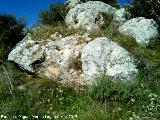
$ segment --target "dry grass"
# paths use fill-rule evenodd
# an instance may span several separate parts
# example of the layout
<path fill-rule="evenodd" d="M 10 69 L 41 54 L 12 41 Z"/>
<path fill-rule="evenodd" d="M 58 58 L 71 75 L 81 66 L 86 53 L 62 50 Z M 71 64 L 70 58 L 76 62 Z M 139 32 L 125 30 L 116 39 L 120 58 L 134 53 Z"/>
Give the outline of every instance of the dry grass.
<path fill-rule="evenodd" d="M 75 29 L 71 28 L 71 29 L 66 26 L 67 25 L 61 24 L 56 25 L 58 26 L 51 26 L 41 25 L 36 28 L 36 27 L 29 31 L 29 34 L 30 32 L 32 38 L 34 39 L 32 40 L 41 41 L 45 40 L 49 38 L 50 38 L 51 35 L 56 33 L 57 32 L 62 35 L 62 37 L 73 35 L 77 34 L 82 35 L 84 34 L 84 30 L 80 29 Z"/>

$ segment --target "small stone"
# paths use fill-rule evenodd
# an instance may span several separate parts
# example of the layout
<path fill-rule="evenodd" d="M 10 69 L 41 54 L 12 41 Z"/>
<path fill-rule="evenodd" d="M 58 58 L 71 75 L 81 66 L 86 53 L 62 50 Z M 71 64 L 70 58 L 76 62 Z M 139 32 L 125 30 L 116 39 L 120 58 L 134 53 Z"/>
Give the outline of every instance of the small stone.
<path fill-rule="evenodd" d="M 60 69 L 58 68 L 53 68 L 52 66 L 48 66 L 47 68 L 50 73 L 55 76 L 61 75 L 60 74 Z"/>

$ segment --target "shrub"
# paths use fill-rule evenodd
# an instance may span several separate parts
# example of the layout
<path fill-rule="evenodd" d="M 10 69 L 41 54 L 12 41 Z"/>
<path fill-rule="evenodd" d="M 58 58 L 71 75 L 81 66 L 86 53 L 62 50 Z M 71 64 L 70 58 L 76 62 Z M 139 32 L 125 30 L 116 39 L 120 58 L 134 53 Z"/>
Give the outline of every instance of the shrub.
<path fill-rule="evenodd" d="M 144 84 L 148 84 L 149 88 L 153 91 L 159 93 L 160 87 L 159 89 L 160 81 L 160 68 L 159 70 L 160 62 L 160 52 L 157 50 L 152 49 L 150 48 L 136 47 L 132 52 L 132 53 L 139 61 L 138 68 L 141 72 L 142 76 L 143 76 L 142 81 L 146 83 Z"/>
<path fill-rule="evenodd" d="M 50 25 L 55 25 L 59 22 L 63 22 L 64 20 L 64 18 L 67 12 L 67 10 L 65 6 L 66 5 L 51 4 L 49 9 L 50 10 L 42 11 L 39 16 L 40 22 L 41 24 Z"/>
<path fill-rule="evenodd" d="M 104 23 L 101 27 L 102 29 L 106 29 L 112 22 L 113 20 L 113 15 L 112 14 L 102 13 L 103 18 L 104 22 Z"/>
<path fill-rule="evenodd" d="M 5 55 L 9 52 L 5 52 L 9 50 L 18 42 L 24 37 L 24 32 L 23 30 L 25 26 L 24 21 L 23 23 L 22 19 L 18 19 L 18 21 L 13 15 L 1 14 L 0 15 L 0 41 L 1 47 L 0 52 L 1 50 L 0 54 L 1 52 L 1 60 L 4 56 Z"/>
<path fill-rule="evenodd" d="M 130 12 L 132 13 L 133 17 L 141 16 L 151 19 L 155 19 L 153 20 L 157 21 L 158 25 L 160 25 L 160 15 L 159 11 L 160 7 L 160 1 L 158 0 L 134 0 L 132 4 L 132 7 L 130 8 L 129 9 Z"/>
<path fill-rule="evenodd" d="M 132 93 L 131 93 L 135 87 L 135 85 L 130 81 L 131 82 L 123 81 L 107 76 L 103 75 L 102 76 L 97 78 L 95 83 L 94 84 L 91 88 L 89 93 L 92 99 L 97 100 L 103 102 L 108 101 L 112 102 L 110 101 L 118 101 L 123 102 L 127 101 L 132 97 Z"/>
<path fill-rule="evenodd" d="M 123 47 L 129 51 L 129 52 L 133 50 L 131 49 L 133 49 L 138 45 L 135 39 L 136 38 L 134 38 L 130 36 L 123 35 L 117 30 L 117 26 L 111 21 L 111 16 L 105 16 L 104 21 L 105 19 L 105 24 L 102 26 L 101 26 L 100 30 L 92 31 L 90 33 L 89 37 L 91 37 L 93 39 L 97 37 L 103 37 L 101 36 L 106 37 L 112 39 L 112 41 L 116 42 L 116 43 L 122 47 Z"/>
<path fill-rule="evenodd" d="M 134 81 L 122 81 L 115 79 L 111 77 L 105 76 L 99 77 L 90 89 L 89 94 L 92 99 L 98 103 L 99 101 L 102 105 L 103 104 L 107 105 L 106 109 L 109 110 L 109 107 L 111 107 L 111 110 L 114 110 L 114 113 L 113 111 L 108 111 L 112 117 L 113 113 L 115 117 L 116 114 L 120 117 L 117 118 L 121 118 L 128 119 L 129 116 L 136 115 L 140 116 L 142 118 L 151 118 L 149 119 L 155 118 L 159 118 L 160 114 L 159 115 L 160 110 L 159 108 L 160 98 L 159 94 L 156 93 L 150 90 L 150 86 L 147 86 L 146 81 L 141 82 L 141 74 L 140 74 L 136 77 L 138 78 Z M 153 85 L 151 82 L 150 85 Z M 116 112 L 117 110 L 117 113 L 115 113 Z"/>

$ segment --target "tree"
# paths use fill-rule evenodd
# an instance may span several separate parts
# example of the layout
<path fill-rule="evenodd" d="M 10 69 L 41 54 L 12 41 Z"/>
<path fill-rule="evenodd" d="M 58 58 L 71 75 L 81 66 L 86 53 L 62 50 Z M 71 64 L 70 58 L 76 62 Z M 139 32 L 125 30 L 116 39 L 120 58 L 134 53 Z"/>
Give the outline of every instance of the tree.
<path fill-rule="evenodd" d="M 160 0 L 133 0 L 132 7 L 128 10 L 132 13 L 133 17 L 138 17 L 140 16 L 145 17 L 150 19 L 154 19 L 158 24 L 160 27 L 160 11 L 159 13 L 160 7 Z"/>
<path fill-rule="evenodd" d="M 21 19 L 16 19 L 16 17 L 12 15 L 4 14 L 0 13 L 0 45 L 1 45 L 0 49 L 1 55 L 3 51 L 7 51 L 9 50 L 20 41 L 21 41 L 24 36 L 24 34 L 23 30 L 25 26 L 24 21 Z M 2 54 L 1 57 L 3 56 Z"/>
<path fill-rule="evenodd" d="M 41 24 L 50 25 L 55 25 L 59 22 L 64 22 L 65 16 L 67 12 L 66 7 L 65 9 L 65 5 L 53 4 L 51 4 L 50 7 L 50 9 L 45 11 L 42 11 L 39 16 L 40 22 Z"/>

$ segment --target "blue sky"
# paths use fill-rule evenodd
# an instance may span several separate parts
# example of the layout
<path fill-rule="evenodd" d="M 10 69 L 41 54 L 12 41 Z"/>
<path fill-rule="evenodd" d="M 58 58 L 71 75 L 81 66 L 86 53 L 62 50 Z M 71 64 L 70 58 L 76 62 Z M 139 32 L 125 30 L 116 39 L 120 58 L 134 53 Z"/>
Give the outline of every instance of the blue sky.
<path fill-rule="evenodd" d="M 31 26 L 34 22 L 36 25 L 36 23 L 38 19 L 38 14 L 43 10 L 48 9 L 48 6 L 52 3 L 62 3 L 66 0 L 0 0 L 0 13 L 6 13 L 13 14 L 19 17 L 23 17 L 27 20 L 26 21 L 27 26 Z M 122 3 L 127 3 L 127 0 L 119 0 L 119 3 L 124 4 Z"/>

